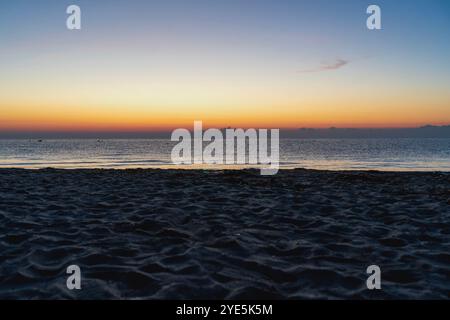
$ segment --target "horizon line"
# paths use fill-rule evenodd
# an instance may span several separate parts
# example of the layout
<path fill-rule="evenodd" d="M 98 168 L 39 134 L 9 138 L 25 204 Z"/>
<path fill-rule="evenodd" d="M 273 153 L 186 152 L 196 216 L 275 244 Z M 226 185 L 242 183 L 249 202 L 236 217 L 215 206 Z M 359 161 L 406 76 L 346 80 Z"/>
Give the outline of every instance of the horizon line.
<path fill-rule="evenodd" d="M 450 123 L 448 124 L 436 125 L 432 124 L 428 124 L 413 126 L 354 126 L 356 127 L 348 126 L 337 126 L 333 125 L 327 126 L 282 127 L 256 127 L 236 126 L 238 127 L 228 126 L 217 127 L 209 126 L 203 126 L 203 131 L 210 129 L 217 129 L 221 130 L 228 129 L 277 129 L 286 131 L 299 130 L 326 130 L 333 129 L 344 130 L 348 129 L 357 130 L 395 130 L 410 129 L 433 128 L 437 128 L 450 127 Z M 193 129 L 192 127 L 186 126 L 182 126 L 180 127 L 176 127 L 164 129 L 96 129 L 60 129 L 62 130 L 54 129 L 36 129 L 18 130 L 14 129 L 8 130 L 9 129 L 4 130 L 0 129 L 0 134 L 8 134 L 39 133 L 168 133 L 180 128 L 189 129 Z"/>
<path fill-rule="evenodd" d="M 448 137 L 450 132 L 450 124 L 444 125 L 430 125 L 426 125 L 411 127 L 332 127 L 321 127 L 317 128 L 311 127 L 285 128 L 279 128 L 280 132 L 284 137 L 306 136 L 319 136 L 330 137 L 342 135 L 351 137 L 366 136 L 369 134 L 375 134 L 374 137 L 386 135 L 406 135 L 411 134 L 414 136 L 422 134 L 429 135 L 429 134 Z M 90 139 L 137 138 L 170 138 L 171 130 L 142 130 L 138 131 L 110 130 L 58 130 L 60 131 L 52 130 L 30 130 L 24 131 L 0 130 L 0 139 L 4 140 L 17 139 L 69 139 L 73 138 Z M 262 128 L 239 128 L 223 127 L 218 130 L 233 129 L 254 129 L 258 130 Z M 194 128 L 186 128 L 192 133 Z M 209 129 L 204 126 L 203 132 Z"/>

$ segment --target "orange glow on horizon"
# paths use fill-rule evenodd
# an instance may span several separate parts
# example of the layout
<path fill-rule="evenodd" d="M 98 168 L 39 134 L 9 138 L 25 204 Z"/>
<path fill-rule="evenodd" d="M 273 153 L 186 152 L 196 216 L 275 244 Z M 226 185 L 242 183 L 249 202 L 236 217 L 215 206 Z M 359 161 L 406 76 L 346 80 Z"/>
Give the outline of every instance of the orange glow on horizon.
<path fill-rule="evenodd" d="M 425 125 L 450 125 L 450 96 L 431 95 L 416 97 L 401 95 L 388 95 L 369 100 L 365 98 L 368 93 L 350 92 L 345 95 L 341 92 L 332 97 L 316 95 L 266 99 L 258 94 L 255 98 L 229 97 L 214 104 L 213 97 L 203 100 L 197 96 L 184 99 L 180 96 L 162 103 L 150 103 L 151 99 L 132 99 L 127 103 L 126 94 L 115 102 L 109 97 L 105 100 L 94 94 L 92 100 L 96 103 L 89 103 L 89 99 L 66 99 L 59 97 L 53 101 L 43 102 L 33 96 L 0 102 L 0 131 L 60 131 L 93 132 L 98 131 L 137 132 L 168 131 L 178 128 L 193 128 L 193 121 L 202 121 L 205 128 L 275 128 L 286 129 L 309 128 L 394 128 L 417 127 Z"/>
<path fill-rule="evenodd" d="M 194 121 L 203 121 L 203 128 L 274 128 L 287 129 L 310 128 L 398 128 L 419 127 L 425 125 L 450 125 L 450 118 L 437 120 L 432 117 L 410 117 L 409 121 L 401 121 L 396 117 L 391 118 L 381 115 L 374 115 L 370 117 L 359 114 L 351 116 L 345 113 L 313 114 L 298 112 L 282 112 L 275 114 L 264 112 L 259 113 L 245 112 L 238 114 L 212 113 L 201 116 L 195 116 L 186 112 L 175 115 L 170 112 L 165 113 L 161 112 L 153 114 L 126 113 L 114 112 L 109 113 L 97 112 L 92 108 L 92 112 L 80 113 L 67 113 L 61 112 L 49 115 L 45 113 L 39 114 L 30 113 L 26 114 L 19 113 L 7 115 L 0 120 L 0 131 L 18 132 L 23 131 L 42 131 L 55 132 L 59 131 L 78 132 L 145 132 L 170 131 L 176 128 L 183 128 L 192 129 Z"/>

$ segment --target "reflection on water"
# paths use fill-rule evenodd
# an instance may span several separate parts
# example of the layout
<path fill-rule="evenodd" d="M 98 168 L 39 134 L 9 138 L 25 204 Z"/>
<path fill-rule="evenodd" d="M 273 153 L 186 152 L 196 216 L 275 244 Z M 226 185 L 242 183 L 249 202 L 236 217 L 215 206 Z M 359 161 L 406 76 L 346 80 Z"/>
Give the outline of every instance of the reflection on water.
<path fill-rule="evenodd" d="M 413 171 L 450 171 L 450 139 L 281 139 L 280 144 L 280 168 L 303 168 L 337 170 L 390 170 Z M 168 140 L 146 139 L 136 139 L 128 140 L 112 139 L 110 140 L 45 140 L 41 142 L 34 140 L 0 140 L 0 167 L 33 168 L 43 168 L 47 167 L 60 168 L 175 168 L 191 169 L 195 168 L 214 169 L 218 168 L 235 169 L 256 166 L 239 166 L 195 165 L 176 166 L 171 163 L 170 154 L 175 143 Z"/>

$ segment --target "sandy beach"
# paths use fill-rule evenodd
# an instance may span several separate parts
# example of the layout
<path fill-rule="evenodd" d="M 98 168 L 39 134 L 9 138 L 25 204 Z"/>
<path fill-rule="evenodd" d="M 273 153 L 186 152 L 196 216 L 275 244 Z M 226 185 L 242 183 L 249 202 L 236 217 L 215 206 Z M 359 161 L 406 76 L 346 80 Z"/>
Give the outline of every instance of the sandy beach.
<path fill-rule="evenodd" d="M 412 299 L 450 299 L 450 173 L 342 172 L 299 170 L 282 170 L 277 176 L 261 177 L 258 171 L 138 170 L 40 170 L 0 169 L 0 299 L 64 298 L 91 299 L 101 298 L 176 299 L 310 299 L 376 299 L 399 298 Z M 69 291 L 66 287 L 66 267 L 72 264 L 80 265 L 82 273 L 82 291 Z M 366 267 L 379 264 L 382 272 L 382 290 L 371 291 L 366 288 Z"/>

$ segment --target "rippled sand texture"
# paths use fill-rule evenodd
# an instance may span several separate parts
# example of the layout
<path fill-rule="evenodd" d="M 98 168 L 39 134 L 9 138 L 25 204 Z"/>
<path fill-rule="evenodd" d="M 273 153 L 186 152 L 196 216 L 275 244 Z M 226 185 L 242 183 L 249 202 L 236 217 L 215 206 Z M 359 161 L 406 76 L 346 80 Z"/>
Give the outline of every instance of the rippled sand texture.
<path fill-rule="evenodd" d="M 273 177 L 261 177 L 258 171 L 239 171 L 83 170 L 48 170 L 32 171 L 7 169 L 0 172 L 0 297 L 9 299 L 52 298 L 220 298 L 362 298 L 367 299 L 390 298 L 450 298 L 450 174 L 426 173 L 329 172 L 300 170 L 284 171 Z M 380 265 L 382 272 L 382 291 L 366 290 L 366 267 L 372 264 Z M 82 272 L 82 291 L 66 290 L 66 266 L 78 264 Z"/>

